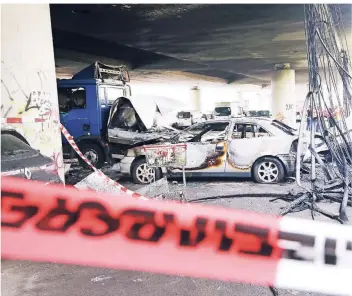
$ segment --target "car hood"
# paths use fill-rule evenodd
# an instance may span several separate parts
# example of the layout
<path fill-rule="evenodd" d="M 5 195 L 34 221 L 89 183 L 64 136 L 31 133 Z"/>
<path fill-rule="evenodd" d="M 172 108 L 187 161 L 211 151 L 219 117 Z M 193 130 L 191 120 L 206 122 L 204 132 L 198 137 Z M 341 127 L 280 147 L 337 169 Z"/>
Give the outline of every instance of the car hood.
<path fill-rule="evenodd" d="M 175 122 L 176 122 L 177 118 L 176 116 L 178 111 L 182 111 L 185 107 L 183 103 L 173 99 L 167 97 L 157 96 L 138 95 L 127 98 L 131 103 L 136 112 L 139 116 L 144 125 L 148 130 L 152 128 L 155 124 L 164 125 L 170 125 Z M 159 109 L 160 113 L 156 110 Z"/>
<path fill-rule="evenodd" d="M 183 104 L 174 100 L 165 97 L 149 96 L 142 96 L 140 95 L 127 98 L 123 97 L 116 100 L 113 104 L 110 111 L 108 122 L 108 128 L 107 135 L 109 142 L 123 145 L 132 146 L 154 143 L 172 138 L 180 132 L 170 127 L 171 125 L 177 121 L 176 115 L 183 106 Z M 121 113 L 117 112 L 123 108 L 129 108 L 135 110 L 135 116 L 131 110 L 131 112 Z M 125 120 L 133 122 L 135 124 L 122 126 L 120 123 Z"/>

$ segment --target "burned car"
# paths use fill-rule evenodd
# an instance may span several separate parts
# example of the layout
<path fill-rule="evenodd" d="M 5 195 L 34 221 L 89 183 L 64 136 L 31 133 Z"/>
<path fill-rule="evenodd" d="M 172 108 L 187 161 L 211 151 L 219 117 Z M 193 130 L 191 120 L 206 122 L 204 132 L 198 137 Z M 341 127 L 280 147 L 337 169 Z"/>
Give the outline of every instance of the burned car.
<path fill-rule="evenodd" d="M 60 179 L 56 165 L 52 159 L 43 155 L 37 150 L 33 149 L 24 138 L 24 137 L 14 130 L 1 130 L 1 176 L 9 176 L 29 179 L 36 181 L 42 181 L 46 183 L 56 183 L 63 184 L 62 180 Z"/>
<path fill-rule="evenodd" d="M 205 177 L 218 176 L 253 177 L 256 182 L 263 183 L 275 183 L 282 182 L 287 176 L 291 176 L 294 172 L 295 156 L 293 151 L 297 137 L 291 128 L 277 121 L 264 118 L 252 118 L 245 117 L 238 118 L 211 120 L 196 124 L 183 131 L 163 131 L 154 135 L 158 135 L 158 140 L 152 137 L 153 133 L 143 133 L 144 140 L 142 141 L 142 133 L 136 133 L 134 140 L 135 146 L 127 149 L 124 157 L 121 161 L 121 174 L 131 176 L 135 183 L 144 184 L 150 183 L 154 176 L 157 180 L 164 174 L 175 176 L 182 174 L 182 168 L 177 167 L 167 169 L 163 168 L 155 169 L 147 167 L 143 146 L 151 142 L 163 144 L 174 143 L 186 143 L 187 147 L 185 172 L 187 176 L 201 176 Z M 140 122 L 137 119 L 131 121 Z"/>

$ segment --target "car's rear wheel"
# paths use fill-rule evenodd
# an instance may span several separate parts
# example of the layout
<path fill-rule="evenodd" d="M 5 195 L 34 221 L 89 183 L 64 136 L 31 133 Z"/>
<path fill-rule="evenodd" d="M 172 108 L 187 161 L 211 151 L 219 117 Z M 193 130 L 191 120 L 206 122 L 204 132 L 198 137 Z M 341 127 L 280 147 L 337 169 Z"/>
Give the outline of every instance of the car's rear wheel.
<path fill-rule="evenodd" d="M 80 149 L 82 153 L 91 163 L 95 168 L 99 169 L 104 165 L 105 159 L 103 150 L 96 144 L 89 144 L 91 143 L 87 144 L 80 145 Z M 80 156 L 78 156 L 80 164 L 85 168 L 89 168 L 88 164 L 86 164 L 84 160 L 82 160 Z"/>
<path fill-rule="evenodd" d="M 283 181 L 285 177 L 285 171 L 283 166 L 281 162 L 277 159 L 273 157 L 266 157 L 259 159 L 254 165 L 253 170 L 253 174 L 254 180 L 258 183 L 272 184 L 273 183 L 279 183 Z"/>
<path fill-rule="evenodd" d="M 131 172 L 132 176 L 133 182 L 137 184 L 150 184 L 154 179 L 154 170 L 155 172 L 155 181 L 161 179 L 162 175 L 161 169 L 159 168 L 152 168 L 147 166 L 145 158 L 140 158 L 133 163 Z"/>

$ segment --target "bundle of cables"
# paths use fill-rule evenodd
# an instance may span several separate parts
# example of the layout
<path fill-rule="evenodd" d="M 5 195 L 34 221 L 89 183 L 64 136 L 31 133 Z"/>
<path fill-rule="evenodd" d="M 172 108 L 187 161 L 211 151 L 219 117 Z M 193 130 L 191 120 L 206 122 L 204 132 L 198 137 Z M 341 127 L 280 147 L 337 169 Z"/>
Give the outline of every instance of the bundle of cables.
<path fill-rule="evenodd" d="M 352 166 L 352 84 L 351 67 L 340 5 L 316 4 L 304 5 L 305 11 L 305 29 L 307 45 L 307 54 L 309 74 L 309 90 L 304 104 L 297 148 L 296 183 L 307 191 L 312 211 L 316 208 L 314 204 L 317 199 L 327 198 L 331 195 L 333 200 L 341 202 L 339 219 L 344 222 L 348 221 L 346 210 L 348 203 L 352 196 L 351 180 Z M 305 185 L 301 182 L 302 176 L 302 165 L 303 153 L 305 145 L 309 146 L 311 154 L 310 179 L 310 186 Z M 329 161 L 323 160 L 316 151 L 315 141 L 317 132 L 319 132 L 328 149 Z M 317 178 L 316 169 L 317 162 L 323 169 L 323 174 Z M 307 137 L 307 124 L 309 128 L 309 137 Z M 332 186 L 338 191 L 331 191 Z M 295 209 L 292 204 L 292 211 Z"/>

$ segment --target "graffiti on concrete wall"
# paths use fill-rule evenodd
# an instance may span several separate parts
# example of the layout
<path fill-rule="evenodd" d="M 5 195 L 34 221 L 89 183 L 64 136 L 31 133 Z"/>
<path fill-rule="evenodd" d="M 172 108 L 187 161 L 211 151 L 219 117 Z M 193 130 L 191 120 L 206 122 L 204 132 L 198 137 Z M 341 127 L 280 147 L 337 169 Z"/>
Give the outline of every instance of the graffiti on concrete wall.
<path fill-rule="evenodd" d="M 14 73 L 6 66 L 4 62 L 2 62 L 2 74 L 1 85 L 2 93 L 1 114 L 2 118 L 20 116 L 27 113 L 30 115 L 45 116 L 48 120 L 52 114 L 53 108 L 51 98 L 52 94 L 49 88 L 49 84 L 45 73 L 40 69 L 36 71 L 35 75 L 31 74 L 29 78 L 24 83 L 23 81 L 19 82 Z"/>
<path fill-rule="evenodd" d="M 286 104 L 286 111 L 290 111 L 294 109 L 294 104 Z"/>
<path fill-rule="evenodd" d="M 16 118 L 37 119 L 42 119 L 38 122 L 34 122 L 19 123 L 3 124 L 1 129 L 13 129 L 23 135 L 30 145 L 34 148 L 39 150 L 42 154 L 52 158 L 59 170 L 63 167 L 62 160 L 62 154 L 59 124 L 59 113 L 56 92 L 54 83 L 50 82 L 44 70 L 40 69 L 32 69 L 28 73 L 22 72 L 15 71 L 1 60 L 2 67 L 1 88 L 1 118 Z"/>

